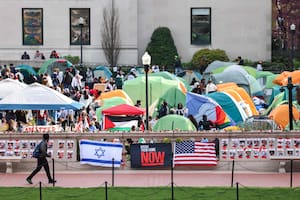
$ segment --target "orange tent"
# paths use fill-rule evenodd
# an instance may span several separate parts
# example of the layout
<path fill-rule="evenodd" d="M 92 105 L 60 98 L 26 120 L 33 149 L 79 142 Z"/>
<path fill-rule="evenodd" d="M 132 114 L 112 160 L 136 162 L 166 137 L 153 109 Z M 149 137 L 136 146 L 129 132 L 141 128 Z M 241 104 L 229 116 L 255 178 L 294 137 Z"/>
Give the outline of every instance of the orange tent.
<path fill-rule="evenodd" d="M 271 119 L 273 119 L 278 126 L 282 129 L 284 129 L 289 123 L 289 109 L 288 104 L 283 104 L 276 107 L 276 108 L 272 110 L 268 117 Z M 299 120 L 299 113 L 296 107 L 293 106 L 293 119 L 295 120 Z"/>
<path fill-rule="evenodd" d="M 249 105 L 250 109 L 252 113 L 252 115 L 259 115 L 259 114 L 251 98 L 247 92 L 243 88 L 239 87 L 236 83 L 230 82 L 229 83 L 219 84 L 217 86 L 217 91 L 224 92 L 228 93 L 229 94 L 238 102 L 242 101 L 242 100 Z"/>
<path fill-rule="evenodd" d="M 131 99 L 127 94 L 125 91 L 118 89 L 117 90 L 113 90 L 109 92 L 107 92 L 101 93 L 101 94 L 96 100 L 100 101 L 104 99 L 115 97 L 121 97 L 125 99 L 129 102 L 130 102 L 131 105 L 133 105 L 133 103 Z"/>
<path fill-rule="evenodd" d="M 288 77 L 291 77 L 292 79 L 292 83 L 295 84 L 300 84 L 300 70 L 298 70 L 291 72 L 285 71 L 283 72 L 273 80 L 273 83 L 277 84 L 281 86 L 283 86 L 287 85 L 288 81 Z"/>

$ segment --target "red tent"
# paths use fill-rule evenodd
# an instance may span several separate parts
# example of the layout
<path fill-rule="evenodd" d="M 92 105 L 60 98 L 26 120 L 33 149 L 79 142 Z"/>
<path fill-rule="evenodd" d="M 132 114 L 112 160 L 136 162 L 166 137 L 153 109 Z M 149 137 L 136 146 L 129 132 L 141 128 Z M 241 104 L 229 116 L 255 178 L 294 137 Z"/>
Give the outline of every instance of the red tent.
<path fill-rule="evenodd" d="M 113 129 L 116 130 L 130 130 L 131 126 L 135 125 L 136 127 L 137 123 L 137 116 L 143 115 L 146 111 L 144 109 L 133 106 L 126 104 L 122 104 L 101 111 L 104 117 L 103 124 L 103 130 L 115 128 Z"/>
<path fill-rule="evenodd" d="M 145 110 L 141 108 L 135 107 L 137 106 L 133 106 L 126 104 L 122 104 L 103 110 L 102 109 L 102 114 L 107 115 L 143 115 L 145 112 Z"/>

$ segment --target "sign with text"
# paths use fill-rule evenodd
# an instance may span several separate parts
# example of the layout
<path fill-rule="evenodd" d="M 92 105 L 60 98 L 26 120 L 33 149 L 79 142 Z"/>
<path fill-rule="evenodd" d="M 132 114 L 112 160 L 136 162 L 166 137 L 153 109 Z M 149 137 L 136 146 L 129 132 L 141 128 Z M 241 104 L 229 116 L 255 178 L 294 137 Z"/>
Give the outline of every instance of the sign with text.
<path fill-rule="evenodd" d="M 166 167 L 171 166 L 172 152 L 172 147 L 171 143 L 156 143 L 154 144 L 150 143 L 148 144 L 132 144 L 130 147 L 131 163 L 131 167 L 134 168 L 140 168 L 159 167 Z"/>

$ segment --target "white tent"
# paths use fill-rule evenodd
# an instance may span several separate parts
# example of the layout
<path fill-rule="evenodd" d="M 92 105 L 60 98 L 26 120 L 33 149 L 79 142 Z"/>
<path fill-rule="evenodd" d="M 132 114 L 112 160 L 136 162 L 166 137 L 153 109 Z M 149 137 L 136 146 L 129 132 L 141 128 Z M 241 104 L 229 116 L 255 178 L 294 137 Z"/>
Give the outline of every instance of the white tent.
<path fill-rule="evenodd" d="M 21 83 L 20 81 L 8 78 L 7 79 L 1 80 L 0 83 L 0 99 L 2 99 L 8 95 L 12 93 L 25 88 L 26 86 L 27 88 L 27 84 Z"/>
<path fill-rule="evenodd" d="M 0 110 L 55 110 L 68 109 L 77 110 L 82 108 L 84 104 L 78 103 L 80 102 L 75 101 L 59 92 L 41 84 L 37 83 L 33 83 L 22 90 L 19 90 L 7 96 L 0 101 Z"/>

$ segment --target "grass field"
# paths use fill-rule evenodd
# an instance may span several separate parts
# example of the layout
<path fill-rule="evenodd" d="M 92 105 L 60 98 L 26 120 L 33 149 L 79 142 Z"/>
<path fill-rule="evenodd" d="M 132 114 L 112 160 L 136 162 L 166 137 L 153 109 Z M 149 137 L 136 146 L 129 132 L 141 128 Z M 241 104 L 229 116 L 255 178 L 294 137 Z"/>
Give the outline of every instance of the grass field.
<path fill-rule="evenodd" d="M 112 187 L 108 187 L 106 192 L 105 187 L 95 188 L 59 188 L 45 187 L 41 190 L 43 200 L 56 200 L 60 199 L 65 200 L 106 200 L 104 199 L 113 200 L 122 200 L 126 199 L 135 200 L 172 200 L 172 187 L 140 188 Z M 265 200 L 294 200 L 299 199 L 300 193 L 300 189 L 298 188 L 291 189 L 287 188 L 249 188 L 240 186 L 238 192 L 236 188 L 218 188 L 212 187 L 204 188 L 182 187 L 174 187 L 173 193 L 176 200 L 233 200 L 237 199 L 242 200 L 258 200 L 262 199 Z M 26 200 L 40 200 L 40 191 L 38 186 L 33 188 L 12 188 L 0 187 L 0 200 L 13 200 L 17 199 Z"/>

